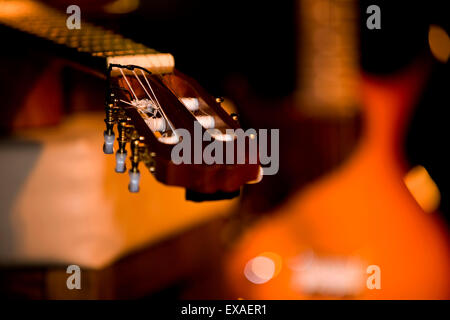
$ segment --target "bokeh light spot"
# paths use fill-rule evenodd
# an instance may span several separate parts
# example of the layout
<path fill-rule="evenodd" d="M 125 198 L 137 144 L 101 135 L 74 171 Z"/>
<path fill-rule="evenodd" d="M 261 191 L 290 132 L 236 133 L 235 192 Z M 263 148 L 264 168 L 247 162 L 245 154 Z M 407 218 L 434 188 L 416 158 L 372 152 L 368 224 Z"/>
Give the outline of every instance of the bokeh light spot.
<path fill-rule="evenodd" d="M 262 284 L 267 282 L 272 279 L 275 273 L 275 262 L 271 259 L 265 256 L 258 256 L 248 261 L 244 269 L 244 274 L 249 281 L 256 284 Z"/>

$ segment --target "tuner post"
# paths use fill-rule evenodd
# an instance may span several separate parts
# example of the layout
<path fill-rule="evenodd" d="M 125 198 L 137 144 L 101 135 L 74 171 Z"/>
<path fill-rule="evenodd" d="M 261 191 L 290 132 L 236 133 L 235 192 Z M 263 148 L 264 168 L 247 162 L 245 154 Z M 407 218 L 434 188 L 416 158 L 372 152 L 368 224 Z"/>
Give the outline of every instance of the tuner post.
<path fill-rule="evenodd" d="M 117 111 L 117 105 L 116 107 L 117 100 L 115 97 L 114 93 L 110 93 L 108 101 L 105 107 L 105 112 L 106 118 L 105 116 L 106 131 L 105 131 L 107 135 L 112 135 L 114 134 L 113 130 L 115 121 L 115 115 Z"/>
<path fill-rule="evenodd" d="M 106 105 L 105 112 L 106 116 L 104 121 L 106 125 L 106 129 L 105 132 L 107 135 L 111 135 L 115 133 L 113 132 L 115 120 L 114 113 L 114 104 L 111 103 Z"/>
<path fill-rule="evenodd" d="M 147 166 L 148 167 L 150 172 L 155 174 L 156 168 L 155 164 L 156 152 L 150 152 L 149 155 L 149 160 Z"/>
<path fill-rule="evenodd" d="M 104 121 L 106 125 L 106 129 L 104 132 L 104 139 L 103 152 L 106 154 L 113 154 L 114 150 L 113 149 L 115 137 L 114 133 L 114 129 L 116 108 L 116 100 L 113 94 L 111 94 L 111 98 L 108 102 L 105 107 L 105 119 Z"/>
<path fill-rule="evenodd" d="M 118 145 L 119 147 L 118 152 L 121 153 L 126 153 L 127 133 L 127 122 L 124 120 L 123 120 L 118 123 Z"/>
<path fill-rule="evenodd" d="M 138 167 L 140 161 L 139 152 L 139 139 L 133 139 L 131 142 L 131 157 L 130 155 L 131 166 L 130 171 L 133 172 L 139 172 Z"/>
<path fill-rule="evenodd" d="M 115 123 L 114 115 L 114 111 L 113 104 L 108 104 L 105 109 L 106 117 L 105 119 L 106 129 L 104 132 L 104 139 L 103 152 L 106 154 L 113 154 L 114 150 L 113 149 L 115 137 L 114 132 L 114 121 Z"/>

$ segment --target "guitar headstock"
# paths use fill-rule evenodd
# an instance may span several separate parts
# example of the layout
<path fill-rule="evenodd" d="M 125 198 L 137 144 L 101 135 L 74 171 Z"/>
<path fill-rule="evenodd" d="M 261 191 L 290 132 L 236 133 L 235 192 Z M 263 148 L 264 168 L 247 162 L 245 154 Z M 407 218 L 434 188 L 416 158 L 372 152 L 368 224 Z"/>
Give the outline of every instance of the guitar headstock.
<path fill-rule="evenodd" d="M 262 170 L 258 162 L 258 153 L 255 134 L 247 134 L 240 127 L 236 116 L 228 114 L 221 106 L 222 100 L 212 97 L 194 80 L 176 70 L 169 73 L 152 73 L 146 69 L 135 65 L 109 64 L 109 89 L 106 105 L 106 123 L 104 151 L 107 155 L 114 153 L 114 143 L 117 136 L 116 165 L 116 172 L 123 173 L 127 170 L 126 164 L 128 155 L 130 162 L 129 174 L 130 178 L 129 190 L 136 193 L 139 189 L 140 172 L 138 164 L 143 163 L 157 180 L 165 184 L 183 187 L 188 191 L 186 195 L 204 195 L 204 199 L 226 198 L 239 193 L 240 187 L 244 184 L 261 179 Z M 113 132 L 116 127 L 117 135 Z"/>

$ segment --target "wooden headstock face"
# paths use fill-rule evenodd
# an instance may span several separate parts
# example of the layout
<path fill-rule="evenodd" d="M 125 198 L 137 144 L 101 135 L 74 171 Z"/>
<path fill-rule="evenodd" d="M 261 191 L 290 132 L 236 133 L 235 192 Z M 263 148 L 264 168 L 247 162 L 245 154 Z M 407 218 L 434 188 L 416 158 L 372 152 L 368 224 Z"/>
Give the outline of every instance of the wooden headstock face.
<path fill-rule="evenodd" d="M 258 179 L 262 173 L 258 163 L 257 148 L 250 148 L 250 141 L 257 138 L 253 135 L 235 134 L 240 127 L 236 119 L 232 118 L 220 105 L 221 101 L 209 95 L 196 81 L 177 71 L 166 74 L 152 74 L 141 67 L 112 65 L 110 69 L 110 90 L 106 110 L 105 153 L 111 153 L 114 139 L 113 125 L 117 124 L 117 138 L 119 147 L 116 153 L 116 172 L 125 172 L 125 161 L 128 154 L 127 143 L 131 145 L 130 191 L 134 192 L 138 190 L 139 171 L 138 166 L 142 161 L 157 180 L 165 184 L 183 187 L 190 191 L 203 194 L 226 193 L 235 193 L 244 184 Z"/>

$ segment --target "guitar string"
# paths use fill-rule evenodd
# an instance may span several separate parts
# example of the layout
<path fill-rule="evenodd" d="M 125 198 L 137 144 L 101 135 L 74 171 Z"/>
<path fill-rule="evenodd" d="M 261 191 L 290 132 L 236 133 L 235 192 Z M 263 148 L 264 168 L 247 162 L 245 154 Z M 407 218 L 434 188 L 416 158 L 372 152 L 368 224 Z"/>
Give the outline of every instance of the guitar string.
<path fill-rule="evenodd" d="M 119 68 L 119 70 L 121 73 L 127 84 L 129 88 L 133 94 L 136 100 L 137 103 L 139 100 L 136 95 L 128 80 L 123 71 L 122 68 Z"/>
<path fill-rule="evenodd" d="M 152 87 L 149 82 L 144 72 L 140 69 L 141 73 L 155 98 L 158 106 L 159 107 L 158 109 L 166 120 L 173 133 L 175 137 L 179 137 L 178 136 L 171 122 L 168 118 L 161 106 L 154 92 Z"/>
<path fill-rule="evenodd" d="M 165 113 L 160 103 L 151 85 L 144 72 L 140 70 L 155 99 L 151 96 L 133 69 L 132 71 L 134 75 L 138 82 L 144 90 L 149 99 L 150 99 L 160 113 L 167 122 L 174 136 L 176 137 L 178 136 L 172 124 Z M 136 100 L 136 101 L 140 101 L 139 100 L 126 76 L 121 67 L 119 69 L 128 86 Z M 203 110 L 199 108 L 198 110 L 205 115 L 212 117 L 208 113 Z M 146 113 L 138 112 L 145 118 L 149 118 Z M 120 101 L 124 102 L 130 105 L 134 105 L 121 99 Z M 197 118 L 193 111 L 189 111 L 195 116 Z"/>
<path fill-rule="evenodd" d="M 163 119 L 165 119 L 168 123 L 168 119 L 165 116 L 161 111 L 161 109 L 156 102 L 155 103 L 156 96 L 154 96 L 155 98 L 154 100 L 153 98 L 149 93 L 136 73 L 134 69 L 132 71 L 135 77 L 145 92 L 146 94 L 153 104 L 153 105 L 156 110 L 156 111 L 160 113 Z M 156 119 L 155 116 L 155 114 L 154 113 L 152 117 L 150 117 L 146 114 L 148 113 L 142 112 L 139 109 L 139 112 L 143 118 L 148 119 Z"/>
<path fill-rule="evenodd" d="M 150 119 L 146 113 L 141 111 L 140 109 L 137 109 L 138 113 L 145 119 Z M 127 104 L 131 106 L 136 107 L 135 105 L 130 102 L 126 101 L 122 99 L 119 99 L 120 102 Z"/>
<path fill-rule="evenodd" d="M 144 90 L 147 95 L 150 99 L 155 107 L 158 108 L 158 107 L 154 100 L 148 92 L 144 85 L 143 85 L 141 81 L 134 70 L 132 70 L 133 73 L 137 80 Z"/>
<path fill-rule="evenodd" d="M 122 99 L 119 99 L 119 101 L 125 103 L 129 105 L 134 106 L 133 104 L 129 102 Z"/>
<path fill-rule="evenodd" d="M 135 76 L 147 95 L 153 103 L 154 104 L 156 108 L 167 122 L 172 132 L 175 137 L 179 137 L 178 136 L 172 124 L 165 113 L 160 104 L 148 80 L 142 70 L 141 71 L 153 95 L 156 100 L 156 103 L 138 77 L 134 70 L 132 70 Z M 137 102 L 140 101 L 134 91 L 129 81 L 123 71 L 119 66 L 119 70 L 125 80 L 127 84 L 127 85 L 135 98 Z M 140 110 L 138 110 L 140 115 L 146 118 L 150 118 L 144 113 L 140 112 Z M 135 105 L 129 102 L 125 101 L 121 99 L 119 100 L 130 105 L 135 106 Z"/>

